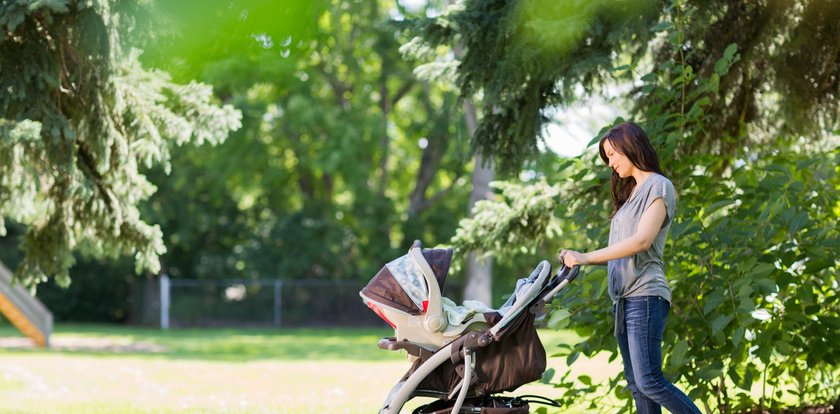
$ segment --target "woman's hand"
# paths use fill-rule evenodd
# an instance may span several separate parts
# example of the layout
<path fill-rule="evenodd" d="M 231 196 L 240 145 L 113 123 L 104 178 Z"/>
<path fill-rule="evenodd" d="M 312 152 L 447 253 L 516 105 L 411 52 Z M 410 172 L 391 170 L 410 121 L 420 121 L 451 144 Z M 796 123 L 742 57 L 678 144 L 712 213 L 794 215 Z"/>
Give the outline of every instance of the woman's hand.
<path fill-rule="evenodd" d="M 572 267 L 576 265 L 584 265 L 589 264 L 585 254 L 576 251 L 563 249 L 559 251 L 558 258 L 566 267 Z"/>

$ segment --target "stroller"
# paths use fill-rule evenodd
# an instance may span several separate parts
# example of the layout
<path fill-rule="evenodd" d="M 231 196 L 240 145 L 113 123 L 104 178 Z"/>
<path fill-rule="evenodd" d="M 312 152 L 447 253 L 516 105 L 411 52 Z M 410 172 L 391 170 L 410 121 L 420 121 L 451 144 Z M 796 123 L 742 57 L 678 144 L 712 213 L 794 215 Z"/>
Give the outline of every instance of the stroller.
<path fill-rule="evenodd" d="M 360 293 L 365 304 L 395 329 L 395 336 L 382 338 L 377 345 L 382 349 L 407 351 L 412 366 L 399 382 L 393 387 L 381 409 L 379 414 L 399 414 L 405 403 L 415 396 L 436 397 L 440 399 L 415 409 L 414 414 L 496 413 L 529 413 L 528 401 L 517 397 L 494 396 L 498 392 L 514 391 L 518 386 L 540 379 L 546 367 L 546 353 L 534 326 L 534 319 L 562 288 L 575 279 L 579 267 L 569 268 L 564 266 L 556 276 L 550 278 L 551 266 L 547 261 L 540 262 L 530 275 L 517 281 L 515 291 L 501 308 L 493 310 L 478 302 L 467 301 L 459 307 L 441 295 L 452 257 L 452 249 L 422 249 L 419 241 L 415 241 L 408 254 L 386 264 Z"/>

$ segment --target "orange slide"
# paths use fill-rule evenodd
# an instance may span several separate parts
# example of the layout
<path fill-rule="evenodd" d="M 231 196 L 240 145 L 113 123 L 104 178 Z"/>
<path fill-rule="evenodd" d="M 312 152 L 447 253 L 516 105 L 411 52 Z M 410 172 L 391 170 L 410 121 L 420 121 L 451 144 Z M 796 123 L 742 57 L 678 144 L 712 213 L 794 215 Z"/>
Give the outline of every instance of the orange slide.
<path fill-rule="evenodd" d="M 0 311 L 15 327 L 41 347 L 49 347 L 49 339 L 53 326 L 53 314 L 35 297 L 30 295 L 28 291 L 17 284 L 12 284 L 12 273 L 0 261 Z"/>

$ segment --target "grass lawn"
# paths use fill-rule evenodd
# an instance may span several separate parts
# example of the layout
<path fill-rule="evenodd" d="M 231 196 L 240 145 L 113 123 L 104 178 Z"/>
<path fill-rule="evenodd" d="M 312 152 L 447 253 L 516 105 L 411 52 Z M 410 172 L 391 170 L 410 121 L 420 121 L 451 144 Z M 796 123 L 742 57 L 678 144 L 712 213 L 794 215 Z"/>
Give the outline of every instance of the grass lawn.
<path fill-rule="evenodd" d="M 379 338 L 393 333 L 388 329 L 181 330 L 164 331 L 116 326 L 59 325 L 52 337 L 53 348 L 49 350 L 32 349 L 16 330 L 0 325 L 0 404 L 3 413 L 337 413 L 375 413 L 393 385 L 409 366 L 402 353 L 380 350 L 375 346 Z M 605 379 L 619 371 L 619 361 L 609 364 L 605 356 L 574 365 L 576 369 L 589 374 L 596 380 Z M 540 331 L 548 352 L 558 343 L 574 343 L 578 338 L 571 332 Z M 513 394 L 557 395 L 557 391 L 544 384 L 529 384 Z M 548 364 L 559 372 L 565 372 L 564 363 L 553 357 Z M 565 409 L 563 413 L 584 413 L 584 409 Z M 414 407 L 429 400 L 419 399 L 409 407 Z"/>

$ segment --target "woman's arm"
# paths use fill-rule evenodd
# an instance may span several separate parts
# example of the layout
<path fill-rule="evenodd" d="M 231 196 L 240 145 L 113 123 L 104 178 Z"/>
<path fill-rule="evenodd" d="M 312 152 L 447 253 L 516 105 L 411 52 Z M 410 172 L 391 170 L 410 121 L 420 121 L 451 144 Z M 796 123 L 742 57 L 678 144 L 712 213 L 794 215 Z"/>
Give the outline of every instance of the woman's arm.
<path fill-rule="evenodd" d="M 583 265 L 604 265 L 610 260 L 631 256 L 650 248 L 667 216 L 666 206 L 662 198 L 657 198 L 642 215 L 636 233 L 630 237 L 605 248 L 586 253 L 582 253 L 570 250 L 561 250 L 560 255 L 562 260 L 566 266 Z"/>

